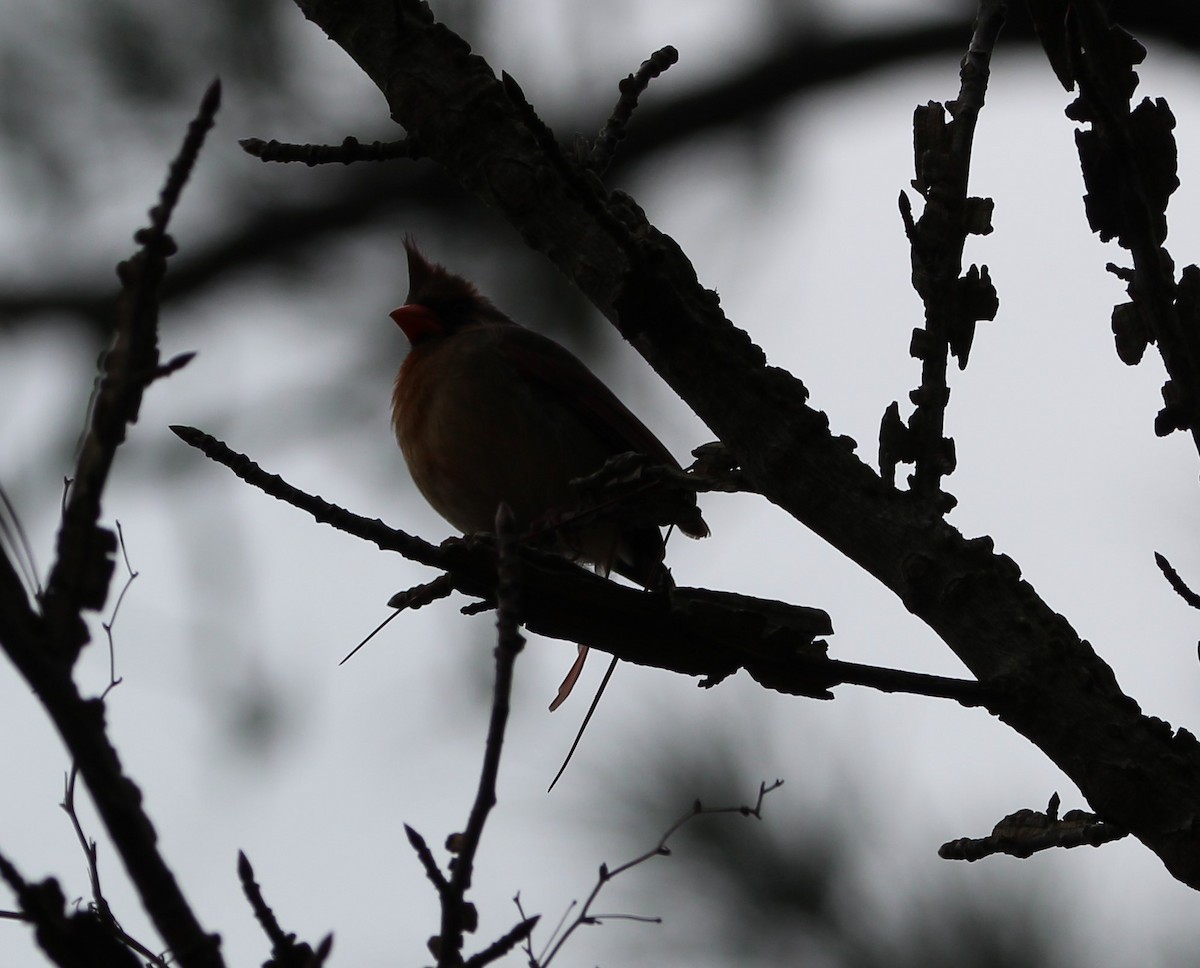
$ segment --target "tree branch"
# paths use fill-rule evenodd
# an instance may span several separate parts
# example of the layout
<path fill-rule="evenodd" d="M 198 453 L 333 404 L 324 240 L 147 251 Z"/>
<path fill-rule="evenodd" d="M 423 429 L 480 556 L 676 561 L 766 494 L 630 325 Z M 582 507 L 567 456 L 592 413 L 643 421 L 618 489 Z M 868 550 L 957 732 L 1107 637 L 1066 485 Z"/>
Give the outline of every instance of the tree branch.
<path fill-rule="evenodd" d="M 712 808 L 703 806 L 700 800 L 696 800 L 691 809 L 668 827 L 654 847 L 614 868 L 609 868 L 607 864 L 601 864 L 597 880 L 576 916 L 559 936 L 556 932 L 547 943 L 547 953 L 540 959 L 531 958 L 530 962 L 538 968 L 547 968 L 577 928 L 583 925 L 593 925 L 618 916 L 594 914 L 591 909 L 604 887 L 618 876 L 657 857 L 669 856 L 671 852 L 667 845 L 676 832 L 699 816 L 729 814 L 733 813 L 761 820 L 763 803 L 766 796 L 783 785 L 783 781 L 778 779 L 769 785 L 761 781 L 754 806 L 745 805 Z M 644 920 L 658 921 L 657 917 Z"/>
<path fill-rule="evenodd" d="M 819 609 L 714 590 L 676 587 L 667 595 L 617 584 L 553 555 L 522 547 L 522 621 L 532 632 L 587 645 L 633 663 L 706 678 L 703 685 L 713 685 L 744 667 L 759 684 L 784 693 L 831 699 L 829 689 L 839 684 L 856 684 L 890 692 L 901 692 L 953 699 L 964 705 L 999 709 L 1005 699 L 999 690 L 974 682 L 828 659 L 825 643 L 814 638 L 832 631 L 829 616 Z M 495 545 L 488 534 L 447 540 L 438 547 L 374 519 L 367 519 L 300 490 L 215 439 L 192 428 L 174 426 L 174 433 L 263 492 L 311 514 L 316 520 L 420 563 L 446 570 L 443 579 L 417 588 L 424 590 L 435 584 L 440 598 L 447 586 L 482 600 L 488 608 L 494 603 Z"/>
<path fill-rule="evenodd" d="M 1167 202 L 1179 185 L 1173 115 L 1164 99 L 1145 99 L 1133 109 L 1130 102 L 1139 80 L 1133 68 L 1145 59 L 1146 50 L 1123 29 L 1110 22 L 1105 6 L 1095 0 L 1082 0 L 1053 15 L 1053 6 L 1034 8 L 1041 39 L 1058 76 L 1068 90 L 1077 85 L 1080 96 L 1066 109 L 1067 117 L 1090 126 L 1075 133 L 1087 193 L 1084 199 L 1088 222 L 1103 242 L 1114 239 L 1132 255 L 1132 268 L 1107 267 L 1126 283 L 1130 301 L 1114 308 L 1111 322 L 1119 357 L 1130 366 L 1139 363 L 1149 343 L 1156 343 L 1169 377 L 1162 389 L 1164 405 L 1154 420 L 1155 432 L 1162 437 L 1176 430 L 1190 430 L 1195 447 L 1200 451 L 1200 267 L 1187 266 L 1176 283 L 1174 261 L 1165 247 Z"/>
<path fill-rule="evenodd" d="M 165 229 L 219 105 L 219 84 L 208 90 L 169 173 L 158 204 L 150 211 L 151 224 L 134 235 L 141 249 L 118 269 L 123 285 L 117 332 L 104 361 L 104 371 L 64 512 L 52 572 L 38 610 L 28 598 L 8 555 L 0 555 L 0 645 L 43 704 L 85 781 L 96 808 L 157 931 L 182 968 L 220 968 L 219 938 L 205 933 L 159 851 L 156 833 L 142 805 L 142 793 L 124 771 L 106 732 L 103 699 L 83 699 L 72 677 L 74 662 L 89 636 L 81 613 L 102 607 L 111 581 L 116 540 L 112 532 L 98 524 L 102 495 L 117 449 L 138 413 L 145 388 L 173 366 L 160 366 L 157 347 L 158 296 L 167 258 L 175 248 Z"/>
<path fill-rule="evenodd" d="M 975 861 L 998 853 L 1025 859 L 1037 852 L 1058 847 L 1066 849 L 1081 846 L 1099 846 L 1127 837 L 1128 832 L 1112 824 L 1104 823 L 1094 814 L 1077 810 L 1068 811 L 1061 819 L 1058 815 L 1059 799 L 1055 793 L 1045 813 L 1023 808 L 998 822 L 989 836 L 977 839 L 963 838 L 943 844 L 938 853 L 944 859 Z"/>
<path fill-rule="evenodd" d="M 948 358 L 954 354 L 961 370 L 966 367 L 977 321 L 994 319 L 999 303 L 987 269 L 973 266 L 964 277 L 961 273 L 963 249 L 968 235 L 991 233 L 992 199 L 967 196 L 975 124 L 983 107 L 992 51 L 1006 15 L 1004 0 L 982 0 L 967 55 L 962 62 L 959 98 L 944 106 L 935 102 L 916 108 L 914 122 L 916 177 L 912 184 L 926 202 L 921 218 L 914 222 L 907 194 L 900 194 L 900 209 L 911 248 L 913 285 L 925 306 L 925 328 L 913 331 L 910 353 L 922 363 L 921 384 L 910 396 L 917 407 L 906 425 L 901 421 L 895 401 L 886 411 L 880 431 L 880 469 L 889 483 L 893 483 L 897 462 L 915 463 L 909 483 L 913 492 L 944 514 L 954 507 L 956 500 L 942 489 L 941 479 L 955 470 L 954 440 L 943 436 L 950 391 L 947 381 Z"/>
<path fill-rule="evenodd" d="M 252 866 L 244 852 L 238 851 L 238 874 L 244 893 L 256 917 L 272 945 L 272 955 L 270 960 L 264 964 L 264 968 L 321 968 L 329 956 L 332 946 L 332 934 L 328 935 L 314 948 L 307 943 L 297 941 L 295 934 L 284 932 L 270 907 L 263 897 L 260 885 L 256 881 Z"/>
<path fill-rule="evenodd" d="M 785 109 L 797 96 L 960 49 L 966 35 L 960 15 L 945 19 L 844 34 L 814 31 L 809 24 L 787 36 L 773 39 L 771 46 L 745 65 L 735 65 L 710 83 L 684 92 L 666 94 L 641 107 L 610 171 L 615 175 L 700 137 L 760 129 L 767 116 Z M 443 220 L 460 221 L 468 217 L 460 199 L 437 172 L 419 171 L 385 175 L 359 168 L 353 179 L 334 183 L 322 194 L 305 193 L 302 199 L 272 199 L 253 211 L 232 213 L 228 234 L 181 257 L 164 284 L 164 303 L 184 299 L 231 275 L 278 264 L 339 234 L 391 222 L 397 209 L 436 211 Z M 0 332 L 27 325 L 42 313 L 67 313 L 80 319 L 105 336 L 108 332 L 110 300 L 107 288 L 54 282 L 33 290 L 0 292 Z M 1159 0 L 1152 4 L 1126 1 L 1114 5 L 1122 21 L 1142 33 L 1188 51 L 1200 51 L 1200 14 L 1191 0 Z M 1007 49 L 1034 42 L 1034 30 L 1020 3 L 1010 10 L 1004 37 Z M 563 130 L 587 130 L 595 123 L 588 117 L 557 119 Z"/>

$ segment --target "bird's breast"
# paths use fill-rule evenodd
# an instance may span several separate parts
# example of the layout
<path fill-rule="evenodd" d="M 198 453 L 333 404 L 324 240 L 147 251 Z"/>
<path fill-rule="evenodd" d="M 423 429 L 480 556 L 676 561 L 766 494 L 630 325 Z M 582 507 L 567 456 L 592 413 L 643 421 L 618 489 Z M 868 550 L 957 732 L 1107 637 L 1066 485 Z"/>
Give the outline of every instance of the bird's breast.
<path fill-rule="evenodd" d="M 569 406 L 546 394 L 525 379 L 489 344 L 489 334 L 462 333 L 450 339 L 419 345 L 410 352 L 398 375 L 393 401 L 394 428 L 412 477 L 424 496 L 440 514 L 465 533 L 492 530 L 497 506 L 502 500 L 510 505 L 520 522 L 527 525 L 550 513 L 571 510 L 578 501 L 568 482 L 597 470 L 609 454 L 607 448 Z"/>

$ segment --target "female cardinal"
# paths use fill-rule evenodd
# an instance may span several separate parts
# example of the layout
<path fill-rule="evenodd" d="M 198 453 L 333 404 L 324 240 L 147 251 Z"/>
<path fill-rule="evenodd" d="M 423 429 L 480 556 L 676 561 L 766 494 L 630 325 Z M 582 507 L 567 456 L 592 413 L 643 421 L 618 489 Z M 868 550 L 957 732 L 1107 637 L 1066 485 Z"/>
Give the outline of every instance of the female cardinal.
<path fill-rule="evenodd" d="M 434 509 L 464 533 L 492 531 L 498 504 L 507 502 L 521 528 L 543 533 L 542 543 L 571 558 L 591 563 L 603 574 L 612 569 L 648 588 L 670 582 L 663 564 L 664 542 L 658 527 L 601 517 L 577 528 L 555 526 L 580 509 L 580 493 L 569 482 L 593 474 L 612 456 L 634 451 L 671 467 L 680 467 L 667 449 L 580 360 L 554 341 L 513 322 L 463 278 L 425 259 L 411 240 L 405 240 L 410 286 L 405 305 L 390 314 L 412 343 L 399 372 L 393 395 L 393 426 L 413 481 Z M 709 531 L 693 499 L 681 503 L 674 524 L 691 537 L 704 537 Z M 556 708 L 577 678 L 587 648 L 583 647 L 552 708 Z"/>

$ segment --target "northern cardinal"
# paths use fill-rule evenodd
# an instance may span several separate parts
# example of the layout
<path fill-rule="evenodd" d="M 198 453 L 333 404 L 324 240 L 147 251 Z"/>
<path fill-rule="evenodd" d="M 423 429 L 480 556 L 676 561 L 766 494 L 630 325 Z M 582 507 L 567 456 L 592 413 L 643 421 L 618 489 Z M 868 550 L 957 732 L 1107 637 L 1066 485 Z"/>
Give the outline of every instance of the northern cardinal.
<path fill-rule="evenodd" d="M 635 451 L 670 467 L 680 467 L 667 449 L 576 356 L 549 338 L 516 323 L 501 312 L 467 280 L 426 259 L 411 240 L 405 240 L 410 286 L 405 305 L 390 314 L 412 345 L 398 373 L 393 396 L 393 426 L 413 481 L 433 508 L 463 533 L 492 531 L 499 502 L 507 502 L 521 527 L 543 535 L 542 543 L 572 559 L 590 562 L 604 575 L 613 570 L 648 588 L 670 582 L 663 564 L 665 545 L 658 527 L 603 517 L 579 528 L 553 526 L 579 509 L 581 495 L 569 482 L 594 473 L 612 456 Z M 709 530 L 693 500 L 681 504 L 674 524 L 691 537 L 704 537 Z M 583 646 L 551 709 L 565 698 L 580 671 L 587 648 Z"/>

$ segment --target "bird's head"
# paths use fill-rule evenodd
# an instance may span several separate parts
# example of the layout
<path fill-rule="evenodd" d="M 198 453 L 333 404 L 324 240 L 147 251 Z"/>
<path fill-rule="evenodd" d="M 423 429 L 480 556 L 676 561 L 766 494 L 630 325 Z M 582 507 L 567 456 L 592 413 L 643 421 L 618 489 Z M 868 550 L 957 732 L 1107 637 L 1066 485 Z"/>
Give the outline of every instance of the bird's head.
<path fill-rule="evenodd" d="M 435 338 L 451 336 L 467 328 L 492 324 L 512 324 L 510 320 L 502 313 L 467 280 L 426 259 L 411 238 L 406 238 L 404 244 L 406 250 L 410 284 L 405 305 L 391 312 L 390 316 L 404 332 L 413 346 Z"/>

